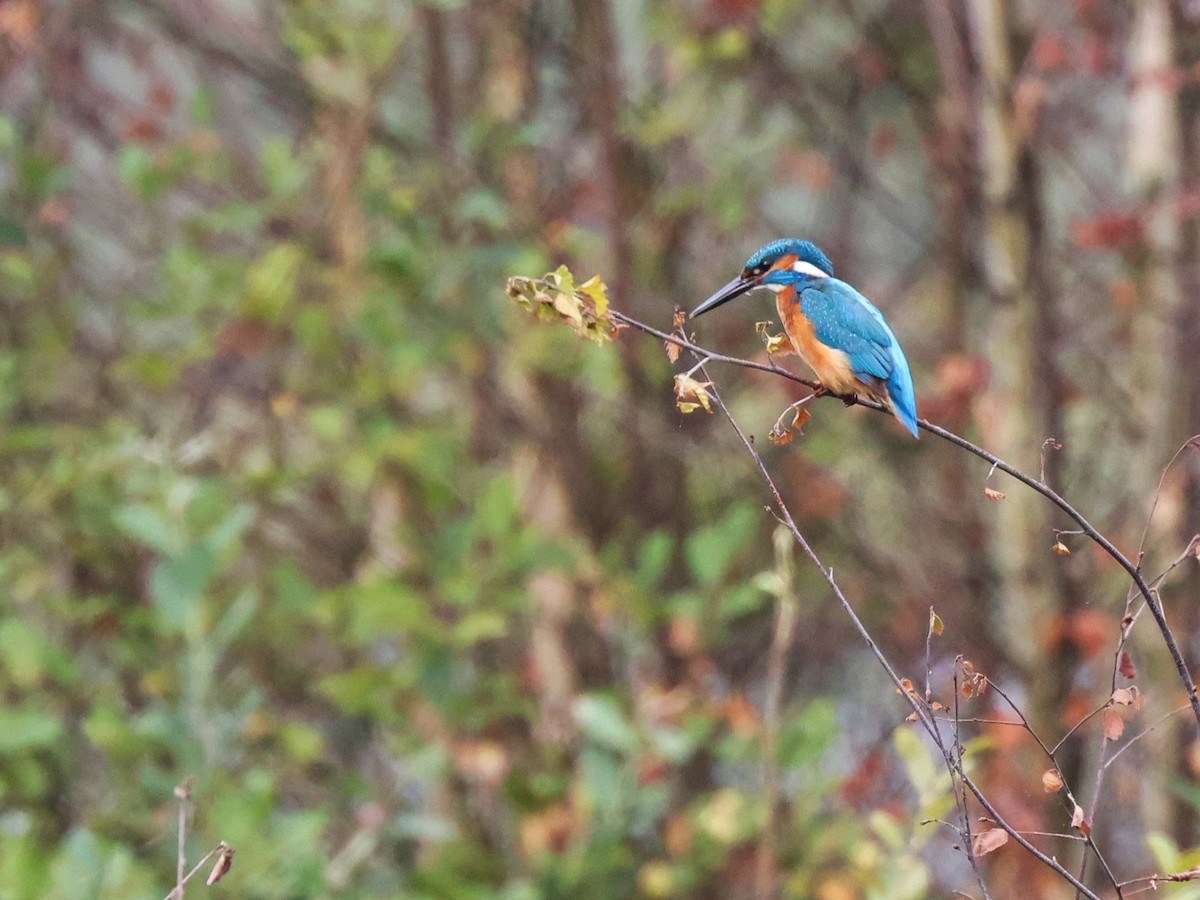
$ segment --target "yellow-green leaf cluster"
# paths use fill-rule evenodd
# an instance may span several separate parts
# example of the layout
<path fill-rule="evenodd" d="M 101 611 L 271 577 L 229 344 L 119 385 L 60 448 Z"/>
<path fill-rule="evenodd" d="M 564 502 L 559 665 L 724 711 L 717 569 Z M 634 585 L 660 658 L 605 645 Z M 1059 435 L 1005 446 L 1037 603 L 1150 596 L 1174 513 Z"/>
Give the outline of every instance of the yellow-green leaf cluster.
<path fill-rule="evenodd" d="M 712 382 L 700 382 L 686 374 L 677 374 L 674 379 L 675 385 L 676 404 L 681 413 L 688 414 L 702 408 L 708 414 L 712 413 L 712 398 L 707 389 L 712 386 Z"/>
<path fill-rule="evenodd" d="M 601 344 L 611 340 L 618 328 L 608 315 L 607 288 L 597 275 L 578 285 L 567 266 L 559 266 L 556 270 L 540 278 L 521 276 L 509 277 L 507 284 L 507 294 L 521 306 L 540 320 L 562 322 L 573 328 L 579 336 Z"/>
<path fill-rule="evenodd" d="M 791 342 L 785 333 L 771 334 L 769 330 L 773 323 L 768 321 L 760 321 L 755 323 L 755 330 L 763 341 L 769 356 L 783 356 L 794 352 Z"/>

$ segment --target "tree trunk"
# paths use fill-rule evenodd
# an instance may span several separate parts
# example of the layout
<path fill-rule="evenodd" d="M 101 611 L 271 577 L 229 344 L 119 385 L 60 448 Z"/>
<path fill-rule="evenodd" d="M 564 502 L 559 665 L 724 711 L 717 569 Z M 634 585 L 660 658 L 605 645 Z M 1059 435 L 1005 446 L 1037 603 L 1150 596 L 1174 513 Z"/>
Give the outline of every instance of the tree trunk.
<path fill-rule="evenodd" d="M 977 92 L 977 148 L 984 208 L 983 267 L 992 307 L 985 350 L 991 371 L 990 387 L 982 405 L 981 428 L 987 445 L 1005 460 L 1027 471 L 1038 471 L 1040 447 L 1058 421 L 1053 356 L 1053 332 L 1045 326 L 1053 322 L 1055 301 L 1039 256 L 1043 256 L 1039 172 L 1027 135 L 1019 134 L 1013 109 L 1014 83 L 1005 4 L 1000 0 L 969 0 L 967 10 L 980 80 Z M 1049 521 L 1041 499 L 1026 490 L 1013 490 L 996 509 L 996 525 L 992 547 L 1000 587 L 999 632 L 1011 656 L 1028 669 L 1040 664 L 1038 642 L 1028 639 L 1055 609 L 1056 603 Z"/>
<path fill-rule="evenodd" d="M 1170 443 L 1178 443 L 1200 433 L 1200 304 L 1200 223 L 1195 216 L 1179 218 L 1177 284 L 1180 294 L 1175 312 L 1174 377 L 1169 393 Z M 1196 137 L 1200 121 L 1200 87 L 1193 81 L 1181 86 L 1177 101 L 1180 185 L 1194 191 L 1200 182 L 1200 138 Z M 1195 566 L 1186 566 L 1168 592 L 1177 599 L 1171 615 L 1178 618 L 1179 642 L 1189 667 L 1194 673 L 1200 665 L 1196 636 L 1200 635 L 1200 573 Z M 1184 503 L 1177 534 L 1178 545 L 1172 552 L 1182 549 L 1200 529 L 1200 452 L 1188 451 L 1182 459 Z M 1195 806 L 1182 798 L 1174 798 L 1170 817 L 1175 838 L 1181 847 L 1193 846 L 1200 837 Z M 1177 65 L 1188 68 L 1200 61 L 1200 25 L 1194 20 L 1180 23 L 1177 32 L 1177 48 L 1172 55 Z M 1178 765 L 1181 777 L 1189 781 L 1196 777 L 1191 765 L 1196 738 L 1194 724 L 1184 721 L 1178 723 Z"/>

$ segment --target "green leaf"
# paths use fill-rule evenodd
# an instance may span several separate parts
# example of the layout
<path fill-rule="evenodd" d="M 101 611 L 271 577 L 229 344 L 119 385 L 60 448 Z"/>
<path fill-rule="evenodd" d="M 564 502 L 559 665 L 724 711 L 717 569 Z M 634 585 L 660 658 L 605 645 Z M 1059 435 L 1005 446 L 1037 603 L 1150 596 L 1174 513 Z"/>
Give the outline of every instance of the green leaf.
<path fill-rule="evenodd" d="M 150 583 L 151 594 L 164 624 L 170 630 L 182 632 L 197 624 L 197 618 L 203 597 L 216 571 L 216 564 L 212 549 L 203 541 L 192 545 L 179 557 L 160 560 L 151 574 Z"/>
<path fill-rule="evenodd" d="M 32 709 L 8 709 L 0 708 L 0 754 L 9 755 L 50 746 L 57 743 L 62 736 L 62 724 L 57 716 L 40 710 Z"/>
<path fill-rule="evenodd" d="M 215 556 L 222 556 L 238 544 L 243 534 L 256 517 L 255 507 L 250 504 L 245 503 L 235 506 L 207 535 L 205 540 Z"/>
<path fill-rule="evenodd" d="M 290 306 L 295 296 L 300 269 L 305 257 L 300 246 L 284 242 L 272 248 L 250 266 L 244 280 L 244 292 L 243 309 L 246 314 L 270 322 L 279 322 L 286 309 Z"/>
<path fill-rule="evenodd" d="M 159 511 L 143 504 L 130 504 L 116 508 L 112 517 L 113 523 L 119 531 L 162 554 L 175 555 L 181 552 L 183 545 L 183 537 L 178 528 L 169 523 Z"/>
<path fill-rule="evenodd" d="M 576 698 L 572 708 L 573 715 L 577 725 L 591 741 L 618 752 L 625 753 L 633 751 L 638 745 L 638 734 L 628 721 L 619 705 L 610 697 L 598 694 L 585 694 Z"/>
<path fill-rule="evenodd" d="M 504 637 L 508 631 L 508 624 L 504 616 L 494 611 L 483 610 L 470 613 L 453 626 L 453 640 L 460 647 L 469 647 L 484 641 Z"/>
<path fill-rule="evenodd" d="M 688 537 L 685 546 L 685 556 L 693 577 L 703 585 L 710 586 L 719 581 L 726 572 L 734 556 L 756 536 L 758 515 L 748 507 L 735 507 L 724 519 L 695 531 Z"/>
<path fill-rule="evenodd" d="M 0 215 L 0 247 L 11 245 L 24 246 L 28 241 L 28 233 L 20 223 L 9 217 Z"/>

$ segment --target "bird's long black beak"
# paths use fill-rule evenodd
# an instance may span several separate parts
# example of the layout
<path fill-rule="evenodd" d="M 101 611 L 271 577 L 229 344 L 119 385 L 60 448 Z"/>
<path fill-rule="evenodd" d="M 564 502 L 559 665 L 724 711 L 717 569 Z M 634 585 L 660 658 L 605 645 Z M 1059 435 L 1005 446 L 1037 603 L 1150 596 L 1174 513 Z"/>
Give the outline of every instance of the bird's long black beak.
<path fill-rule="evenodd" d="M 747 292 L 758 284 L 758 279 L 749 278 L 739 275 L 717 291 L 699 305 L 690 313 L 689 318 L 694 318 L 719 306 Z"/>

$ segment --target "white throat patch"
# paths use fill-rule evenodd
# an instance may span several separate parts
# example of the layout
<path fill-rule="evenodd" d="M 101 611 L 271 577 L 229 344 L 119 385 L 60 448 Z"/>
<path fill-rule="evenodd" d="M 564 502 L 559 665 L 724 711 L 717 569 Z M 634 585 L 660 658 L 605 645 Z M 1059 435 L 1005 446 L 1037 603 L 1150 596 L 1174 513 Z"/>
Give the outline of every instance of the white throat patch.
<path fill-rule="evenodd" d="M 819 278 L 828 278 L 828 274 L 810 262 L 798 260 L 791 266 L 795 272 L 810 275 L 808 276 Z"/>

